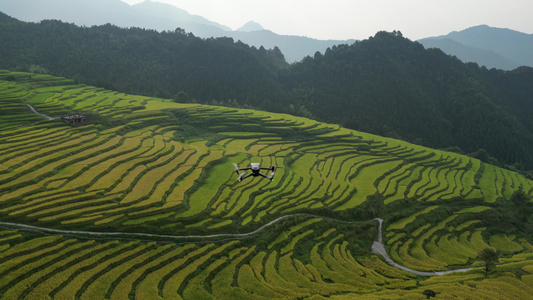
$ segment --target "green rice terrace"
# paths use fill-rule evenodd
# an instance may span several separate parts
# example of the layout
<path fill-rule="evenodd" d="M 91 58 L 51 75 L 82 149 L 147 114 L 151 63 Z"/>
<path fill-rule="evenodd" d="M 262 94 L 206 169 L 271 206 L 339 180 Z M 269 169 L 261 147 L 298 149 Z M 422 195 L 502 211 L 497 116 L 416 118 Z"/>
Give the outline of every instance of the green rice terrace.
<path fill-rule="evenodd" d="M 429 289 L 436 293 L 435 299 L 533 299 L 533 226 L 532 211 L 533 182 L 517 173 L 458 154 L 423 147 L 294 116 L 242 109 L 179 103 L 169 100 L 130 95 L 78 84 L 68 79 L 45 75 L 0 71 L 0 299 L 427 299 L 423 292 Z M 244 167 L 251 162 L 280 166 L 273 181 L 252 177 L 238 183 L 232 162 Z M 500 260 L 495 269 L 486 276 L 477 253 L 486 248 L 495 249 Z M 70 126 L 60 118 L 73 112 L 83 112 L 91 122 L 83 126 Z M 393 262 L 408 270 L 392 265 L 382 256 L 371 251 L 382 235 L 382 244 Z M 461 272 L 443 272 L 471 267 Z"/>

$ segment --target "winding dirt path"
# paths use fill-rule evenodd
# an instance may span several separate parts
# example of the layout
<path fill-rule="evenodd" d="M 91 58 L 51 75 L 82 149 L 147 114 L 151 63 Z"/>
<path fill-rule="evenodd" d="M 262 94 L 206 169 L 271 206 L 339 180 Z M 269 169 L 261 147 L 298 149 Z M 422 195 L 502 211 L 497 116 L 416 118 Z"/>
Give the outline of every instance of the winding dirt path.
<path fill-rule="evenodd" d="M 464 268 L 453 270 L 442 271 L 430 272 L 419 271 L 411 269 L 394 262 L 388 254 L 384 246 L 382 236 L 382 227 L 383 219 L 377 218 L 376 219 L 379 223 L 378 236 L 378 240 L 374 242 L 371 248 L 373 253 L 383 256 L 386 261 L 391 265 L 402 270 L 412 273 L 416 275 L 425 276 L 438 276 L 456 272 L 465 272 L 474 269 L 481 268 L 479 267 L 474 267 Z"/>
<path fill-rule="evenodd" d="M 39 111 L 36 111 L 34 107 L 28 104 L 26 104 L 29 109 L 34 113 L 47 119 L 48 120 L 53 120 L 57 118 L 53 118 L 38 112 Z"/>
<path fill-rule="evenodd" d="M 203 235 L 186 235 L 182 236 L 176 235 L 168 235 L 144 233 L 107 232 L 80 231 L 72 230 L 64 230 L 41 227 L 17 223 L 0 222 L 0 226 L 22 230 L 33 231 L 49 234 L 74 235 L 82 235 L 96 237 L 94 238 L 102 237 L 122 239 L 127 239 L 150 240 L 154 241 L 161 240 L 172 242 L 169 240 L 195 240 L 213 242 L 217 242 L 211 239 L 220 239 L 224 240 L 233 239 L 241 239 L 253 236 L 280 221 L 287 218 L 299 215 L 304 215 L 311 216 L 306 214 L 295 214 L 293 215 L 288 215 L 277 218 L 271 221 L 251 232 L 239 234 L 225 234 Z M 456 272 L 464 272 L 481 267 L 472 267 L 453 270 L 430 272 L 419 271 L 411 269 L 394 262 L 388 254 L 383 244 L 382 229 L 383 219 L 375 218 L 379 223 L 377 242 L 375 240 L 371 248 L 373 253 L 383 256 L 386 261 L 391 265 L 402 270 L 421 276 L 438 276 Z M 318 216 L 312 216 L 319 218 Z"/>
<path fill-rule="evenodd" d="M 144 233 L 111 232 L 75 231 L 77 230 L 64 230 L 41 227 L 17 223 L 0 222 L 0 226 L 20 229 L 23 230 L 40 232 L 48 234 L 75 235 L 84 235 L 100 237 L 125 238 L 129 239 L 133 238 L 141 240 L 152 239 L 152 240 L 169 239 L 177 240 L 180 239 L 195 239 L 199 240 L 208 239 L 240 239 L 250 237 L 258 233 L 268 227 L 284 219 L 285 219 L 296 215 L 286 215 L 273 220 L 253 231 L 248 233 L 236 234 L 225 234 L 203 235 L 186 235 L 182 236 L 176 235 L 168 235 Z"/>

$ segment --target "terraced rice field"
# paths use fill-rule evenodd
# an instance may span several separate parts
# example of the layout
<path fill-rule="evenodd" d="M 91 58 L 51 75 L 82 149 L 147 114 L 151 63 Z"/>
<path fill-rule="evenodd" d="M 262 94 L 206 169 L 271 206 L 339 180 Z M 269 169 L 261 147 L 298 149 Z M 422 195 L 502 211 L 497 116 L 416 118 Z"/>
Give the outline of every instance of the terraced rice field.
<path fill-rule="evenodd" d="M 64 78 L 0 71 L 0 221 L 55 229 L 112 234 L 44 234 L 4 223 L 0 229 L 0 295 L 7 299 L 73 298 L 94 299 L 248 299 L 329 297 L 333 298 L 424 299 L 423 290 L 430 288 L 444 298 L 469 296 L 474 299 L 526 298 L 533 294 L 532 275 L 533 242 L 520 232 L 498 231 L 498 224 L 489 223 L 519 190 L 527 197 L 533 196 L 533 182 L 516 173 L 492 166 L 469 157 L 431 149 L 289 115 L 194 104 L 180 104 L 167 100 L 128 95 L 76 84 Z M 421 277 L 396 269 L 369 252 L 377 233 L 376 216 L 385 219 L 384 243 L 395 262 L 415 270 L 434 271 L 480 265 L 476 253 L 490 246 L 503 255 L 497 275 L 486 277 L 479 270 L 433 278 Z M 280 165 L 273 182 L 253 177 L 237 183 L 232 162 L 244 167 L 251 162 L 260 162 L 263 166 Z M 85 111 L 94 121 L 89 125 L 71 128 L 60 120 L 61 115 L 74 111 Z M 28 104 L 41 114 L 54 118 L 50 120 L 29 110 Z M 15 76 L 16 81 L 6 81 L 7 76 Z"/>

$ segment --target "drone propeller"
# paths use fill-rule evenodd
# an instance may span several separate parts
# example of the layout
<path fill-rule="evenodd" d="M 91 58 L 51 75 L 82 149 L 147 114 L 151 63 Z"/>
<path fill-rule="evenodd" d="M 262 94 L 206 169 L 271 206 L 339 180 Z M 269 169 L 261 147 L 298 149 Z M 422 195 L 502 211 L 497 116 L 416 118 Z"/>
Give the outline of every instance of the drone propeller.
<path fill-rule="evenodd" d="M 232 163 L 235 169 L 235 172 L 239 173 L 238 172 L 240 169 L 236 163 Z"/>
<path fill-rule="evenodd" d="M 240 174 L 238 178 L 239 183 L 241 181 L 244 176 L 245 178 L 245 176 L 247 172 L 244 172 Z"/>
<path fill-rule="evenodd" d="M 270 176 L 266 177 L 269 179 L 270 179 L 272 182 L 275 174 L 275 170 L 278 168 L 285 169 L 285 167 L 275 166 L 271 166 L 270 168 L 271 172 Z"/>

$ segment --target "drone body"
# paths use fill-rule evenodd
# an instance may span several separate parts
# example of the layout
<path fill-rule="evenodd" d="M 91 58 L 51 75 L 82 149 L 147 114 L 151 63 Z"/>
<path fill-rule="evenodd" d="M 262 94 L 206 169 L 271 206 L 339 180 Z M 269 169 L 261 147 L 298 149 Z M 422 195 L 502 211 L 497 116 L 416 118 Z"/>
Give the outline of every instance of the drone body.
<path fill-rule="evenodd" d="M 282 168 L 284 167 L 272 166 L 268 168 L 262 168 L 260 164 L 261 163 L 250 163 L 250 166 L 245 168 L 239 168 L 237 164 L 233 163 L 233 164 L 235 168 L 235 172 L 239 175 L 238 180 L 239 182 L 247 178 L 252 176 L 255 177 L 260 176 L 267 179 L 273 180 L 275 173 L 275 169 L 278 168 Z M 271 172 L 269 176 L 265 175 L 266 174 L 261 173 L 261 170 L 270 170 Z M 247 173 L 246 170 L 251 170 L 251 173 Z M 240 171 L 246 171 L 244 172 L 243 172 L 239 174 L 239 172 Z"/>

